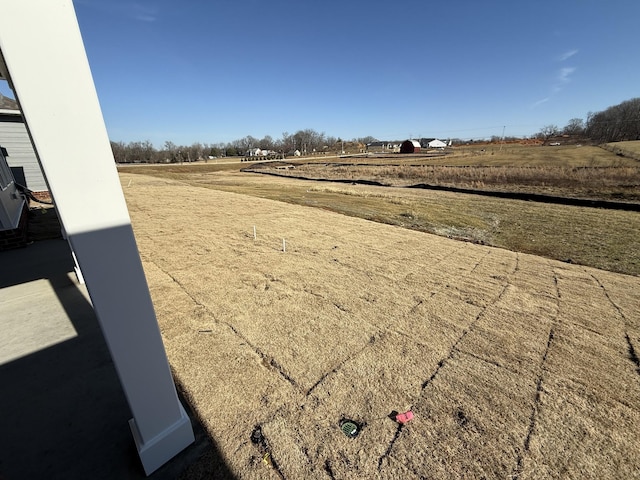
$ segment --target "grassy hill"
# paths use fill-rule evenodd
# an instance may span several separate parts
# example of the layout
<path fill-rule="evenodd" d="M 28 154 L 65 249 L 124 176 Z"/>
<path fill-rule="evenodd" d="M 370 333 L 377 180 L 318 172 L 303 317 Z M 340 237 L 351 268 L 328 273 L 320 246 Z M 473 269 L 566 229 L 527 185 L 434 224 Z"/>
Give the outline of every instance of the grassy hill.
<path fill-rule="evenodd" d="M 640 278 L 462 241 L 255 196 L 279 193 L 280 198 L 301 195 L 320 208 L 324 192 L 312 190 L 317 183 L 239 173 L 193 173 L 184 180 L 121 173 L 122 183 L 172 371 L 182 392 L 236 479 L 319 478 L 519 478 L 634 478 L 640 470 L 640 386 L 637 354 L 640 350 Z M 449 205 L 449 216 L 478 215 L 481 210 L 475 201 L 448 193 L 442 198 L 424 197 L 434 211 Z M 215 478 L 219 467 L 210 453 L 184 473 L 183 480 Z M 519 212 L 522 238 L 540 239 L 527 225 L 527 202 L 503 203 L 503 209 Z M 545 220 L 552 231 L 579 220 L 580 208 Z M 325 198 L 372 199 L 381 187 L 364 190 L 354 187 L 354 193 Z M 355 438 L 345 436 L 339 426 L 343 419 L 353 420 L 362 428 Z M 404 426 L 393 420 L 392 413 L 411 409 L 416 417 Z M 395 193 L 384 193 L 409 213 L 414 200 Z M 379 215 L 380 204 L 370 203 L 370 215 Z M 225 188 L 248 191 L 250 195 L 221 191 Z M 365 210 L 354 202 L 350 208 Z"/>

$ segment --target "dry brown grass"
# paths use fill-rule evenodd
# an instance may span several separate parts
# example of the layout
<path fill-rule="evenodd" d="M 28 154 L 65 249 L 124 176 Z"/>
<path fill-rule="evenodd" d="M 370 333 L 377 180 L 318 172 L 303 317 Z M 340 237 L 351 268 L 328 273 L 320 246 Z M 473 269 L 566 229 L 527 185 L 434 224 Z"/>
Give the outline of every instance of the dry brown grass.
<path fill-rule="evenodd" d="M 403 186 L 421 184 L 481 190 L 540 194 L 576 198 L 638 202 L 640 198 L 640 167 L 636 159 L 637 142 L 622 142 L 611 145 L 606 149 L 594 146 L 579 147 L 574 145 L 555 147 L 516 145 L 491 145 L 458 147 L 442 156 L 419 156 L 390 155 L 385 157 L 329 159 L 322 161 L 293 161 L 294 169 L 285 170 L 276 168 L 278 164 L 257 164 L 250 168 L 254 171 L 275 173 L 281 175 L 334 180 L 370 181 L 392 186 Z M 626 156 L 617 154 L 624 149 Z"/>
<path fill-rule="evenodd" d="M 330 210 L 353 216 L 459 239 L 486 244 L 633 275 L 640 274 L 640 239 L 636 233 L 640 228 L 640 215 L 634 212 L 557 205 L 424 190 L 312 182 L 244 173 L 173 173 L 175 178 L 196 186 L 241 193 Z"/>
<path fill-rule="evenodd" d="M 610 143 L 603 145 L 603 148 L 619 156 L 625 157 L 637 160 L 640 160 L 640 140 L 635 141 L 617 142 Z"/>
<path fill-rule="evenodd" d="M 556 147 L 536 145 L 526 145 L 508 144 L 501 146 L 497 144 L 482 146 L 465 146 L 456 148 L 451 162 L 447 160 L 446 164 L 467 165 L 471 164 L 490 165 L 503 165 L 536 166 L 559 165 L 572 167 L 591 166 L 610 166 L 613 162 L 622 165 L 633 165 L 634 160 L 621 157 L 616 158 L 616 155 L 597 146 L 564 145 Z"/>
<path fill-rule="evenodd" d="M 412 165 L 348 165 L 327 163 L 297 165 L 295 169 L 283 170 L 267 164 L 257 165 L 249 171 L 261 173 L 267 172 L 284 176 L 332 180 L 371 181 L 390 186 L 404 186 L 420 184 L 470 189 L 474 190 L 508 192 L 523 192 L 586 199 L 640 201 L 640 166 L 580 167 L 558 166 L 478 166 Z"/>
<path fill-rule="evenodd" d="M 640 467 L 640 367 L 635 352 L 640 352 L 640 279 L 490 247 L 472 244 L 314 209 L 204 188 L 180 182 L 124 173 L 122 182 L 171 367 L 235 476 L 245 479 L 370 478 L 637 478 Z M 184 479 L 211 478 L 216 469 L 207 455 L 184 475 Z M 363 423 L 362 433 L 353 440 L 344 436 L 337 425 L 343 417 Z M 402 427 L 387 417 L 391 411 L 413 408 L 416 419 Z M 257 425 L 263 433 L 272 462 L 262 461 L 264 451 L 249 440 Z M 287 251 L 282 253 L 282 238 L 287 240 Z"/>

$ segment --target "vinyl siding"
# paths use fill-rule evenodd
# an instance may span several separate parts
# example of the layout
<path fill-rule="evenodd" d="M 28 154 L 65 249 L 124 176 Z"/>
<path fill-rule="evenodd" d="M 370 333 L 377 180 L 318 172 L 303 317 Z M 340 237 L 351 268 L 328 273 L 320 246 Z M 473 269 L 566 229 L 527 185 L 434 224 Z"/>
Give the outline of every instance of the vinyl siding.
<path fill-rule="evenodd" d="M 25 126 L 20 117 L 12 115 L 0 115 L 0 145 L 4 147 L 7 151 L 8 155 L 6 159 L 9 166 L 14 167 L 22 168 L 28 188 L 33 191 L 46 191 L 48 189 Z M 17 182 L 21 180 L 14 174 Z"/>

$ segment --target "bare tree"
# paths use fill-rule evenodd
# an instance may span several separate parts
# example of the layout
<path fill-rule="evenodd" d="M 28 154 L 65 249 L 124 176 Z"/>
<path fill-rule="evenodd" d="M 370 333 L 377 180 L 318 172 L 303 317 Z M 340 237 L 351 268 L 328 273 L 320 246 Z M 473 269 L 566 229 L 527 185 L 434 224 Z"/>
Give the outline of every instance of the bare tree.
<path fill-rule="evenodd" d="M 365 136 L 367 137 L 354 138 L 353 141 L 354 142 L 365 144 L 365 145 L 369 143 L 378 141 L 378 139 L 372 136 Z"/>
<path fill-rule="evenodd" d="M 278 144 L 279 149 L 284 152 L 291 152 L 295 150 L 294 145 L 294 140 L 292 135 L 291 135 L 286 131 L 282 133 L 282 137 Z"/>
<path fill-rule="evenodd" d="M 551 124 L 545 126 L 541 128 L 539 134 L 545 141 L 554 136 L 558 135 L 560 131 L 558 127 L 555 125 Z"/>
<path fill-rule="evenodd" d="M 272 137 L 268 135 L 267 134 L 264 138 L 259 141 L 259 147 L 264 150 L 274 150 L 274 142 Z"/>
<path fill-rule="evenodd" d="M 295 143 L 294 148 L 304 153 L 312 153 L 310 152 L 321 150 L 325 143 L 325 133 L 319 133 L 312 129 L 306 129 L 304 130 L 300 130 L 293 135 Z"/>
<path fill-rule="evenodd" d="M 586 135 L 594 141 L 599 142 L 609 142 L 631 140 L 640 140 L 640 98 L 635 98 L 608 108 L 604 111 L 589 115 L 586 127 Z"/>
<path fill-rule="evenodd" d="M 243 153 L 250 149 L 258 147 L 260 141 L 256 138 L 250 135 L 236 141 L 237 142 L 236 147 Z"/>
<path fill-rule="evenodd" d="M 111 141 L 110 143 L 115 162 L 118 163 L 127 163 L 128 161 L 127 155 L 128 151 L 124 143 L 122 142 L 115 142 Z"/>
<path fill-rule="evenodd" d="M 584 121 L 580 118 L 572 118 L 563 129 L 563 133 L 567 135 L 579 135 L 584 133 L 585 125 Z"/>
<path fill-rule="evenodd" d="M 193 162 L 202 159 L 204 155 L 204 146 L 197 142 L 190 145 L 192 146 L 186 147 L 181 148 L 185 153 L 185 159 L 190 162 Z"/>

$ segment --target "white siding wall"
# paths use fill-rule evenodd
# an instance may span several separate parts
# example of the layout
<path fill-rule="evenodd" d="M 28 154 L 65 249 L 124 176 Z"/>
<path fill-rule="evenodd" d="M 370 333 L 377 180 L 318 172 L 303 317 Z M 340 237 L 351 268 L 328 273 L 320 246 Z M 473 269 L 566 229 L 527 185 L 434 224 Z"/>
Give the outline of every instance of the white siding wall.
<path fill-rule="evenodd" d="M 31 191 L 44 191 L 49 190 L 47 186 L 24 123 L 21 121 L 21 117 L 12 115 L 0 115 L 0 145 L 6 148 L 8 155 L 7 162 L 10 167 L 23 167 L 27 186 Z"/>

